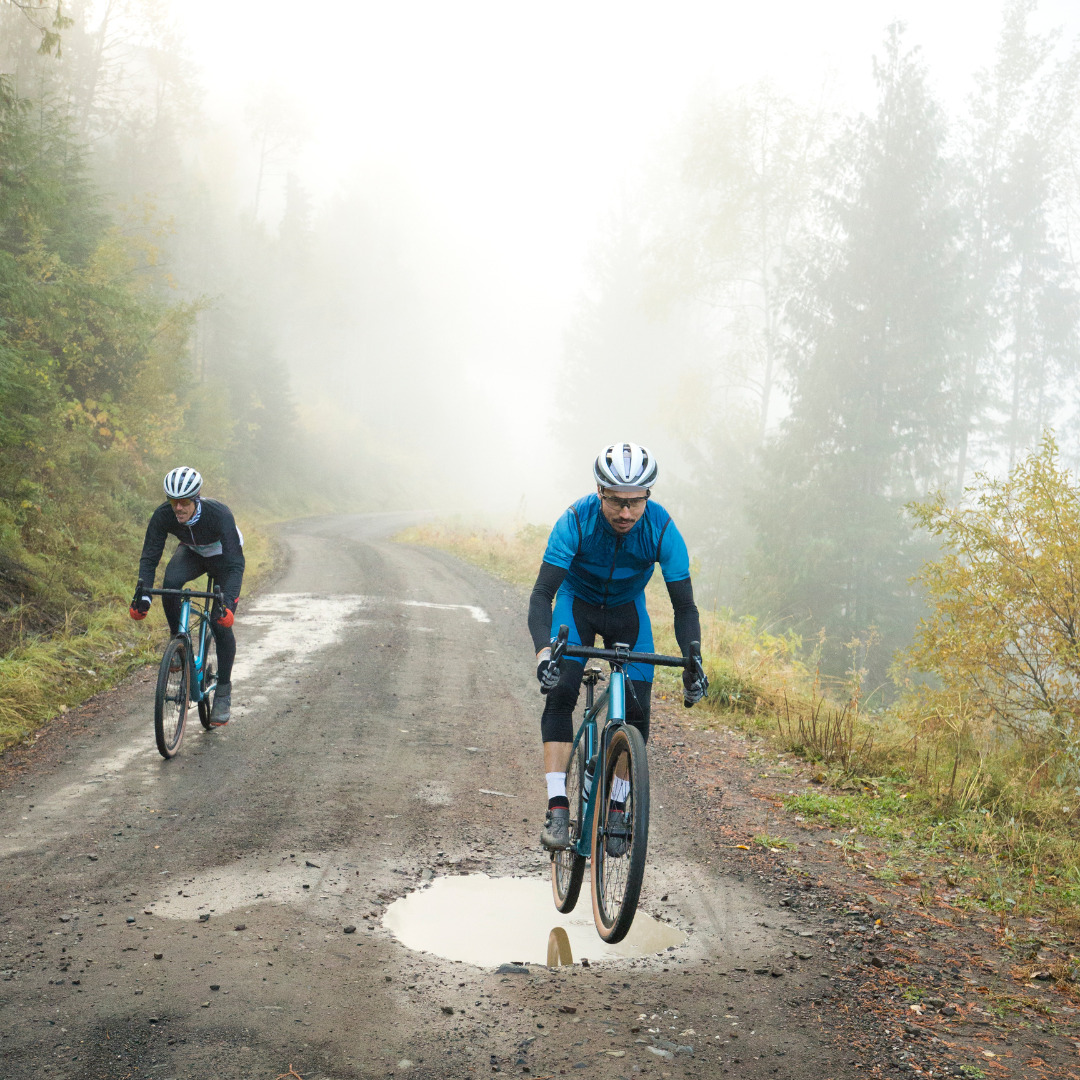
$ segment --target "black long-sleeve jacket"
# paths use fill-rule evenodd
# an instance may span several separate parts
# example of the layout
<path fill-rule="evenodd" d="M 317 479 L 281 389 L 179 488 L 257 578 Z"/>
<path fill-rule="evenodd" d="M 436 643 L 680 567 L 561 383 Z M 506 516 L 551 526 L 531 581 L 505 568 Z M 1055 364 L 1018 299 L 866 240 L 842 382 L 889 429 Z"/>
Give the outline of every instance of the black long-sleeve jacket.
<path fill-rule="evenodd" d="M 177 537 L 181 543 L 205 558 L 219 560 L 215 562 L 215 577 L 230 607 L 234 607 L 240 592 L 245 563 L 242 538 L 231 511 L 224 503 L 203 498 L 197 522 L 180 525 L 169 502 L 164 502 L 154 512 L 148 524 L 139 565 L 139 577 L 145 587 L 152 587 L 168 534 Z"/>

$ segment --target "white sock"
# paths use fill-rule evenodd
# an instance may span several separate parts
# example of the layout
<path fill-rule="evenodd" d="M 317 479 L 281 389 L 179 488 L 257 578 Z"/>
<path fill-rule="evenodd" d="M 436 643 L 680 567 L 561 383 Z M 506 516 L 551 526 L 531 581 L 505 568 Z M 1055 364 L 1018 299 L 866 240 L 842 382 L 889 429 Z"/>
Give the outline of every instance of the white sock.
<path fill-rule="evenodd" d="M 549 772 L 545 774 L 547 784 L 548 796 L 549 802 L 552 798 L 559 797 L 566 797 L 566 772 Z"/>
<path fill-rule="evenodd" d="M 629 780 L 615 777 L 612 780 L 611 801 L 617 803 L 624 803 L 630 791 L 630 784 Z"/>

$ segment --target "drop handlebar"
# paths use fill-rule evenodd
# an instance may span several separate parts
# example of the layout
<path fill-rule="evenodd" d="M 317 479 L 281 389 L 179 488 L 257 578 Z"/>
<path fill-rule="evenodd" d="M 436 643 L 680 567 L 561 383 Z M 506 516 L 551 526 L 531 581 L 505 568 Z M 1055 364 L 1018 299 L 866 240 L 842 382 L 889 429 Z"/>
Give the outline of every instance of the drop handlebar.
<path fill-rule="evenodd" d="M 701 665 L 700 646 L 698 642 L 690 642 L 689 655 L 685 657 L 677 657 L 660 654 L 631 652 L 627 647 L 617 645 L 615 649 L 600 649 L 569 644 L 568 640 L 569 628 L 565 625 L 561 625 L 555 642 L 552 646 L 552 662 L 557 664 L 563 656 L 587 659 L 598 659 L 622 666 L 629 664 L 647 664 L 657 666 L 677 667 L 693 671 L 700 669 Z"/>

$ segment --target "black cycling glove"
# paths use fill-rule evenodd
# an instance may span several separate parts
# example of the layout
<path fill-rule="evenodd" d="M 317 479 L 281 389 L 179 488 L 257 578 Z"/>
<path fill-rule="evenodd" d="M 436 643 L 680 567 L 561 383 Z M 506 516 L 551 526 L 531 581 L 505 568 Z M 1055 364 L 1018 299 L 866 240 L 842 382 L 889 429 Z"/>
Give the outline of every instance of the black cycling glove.
<path fill-rule="evenodd" d="M 559 665 L 553 663 L 548 657 L 539 661 L 537 665 L 537 677 L 540 683 L 541 693 L 546 694 L 555 688 L 558 683 L 561 674 Z"/>
<path fill-rule="evenodd" d="M 689 671 L 684 669 L 683 675 L 684 695 L 684 706 L 688 708 L 705 698 L 709 684 L 707 677 L 702 669 L 698 668 L 696 672 Z"/>

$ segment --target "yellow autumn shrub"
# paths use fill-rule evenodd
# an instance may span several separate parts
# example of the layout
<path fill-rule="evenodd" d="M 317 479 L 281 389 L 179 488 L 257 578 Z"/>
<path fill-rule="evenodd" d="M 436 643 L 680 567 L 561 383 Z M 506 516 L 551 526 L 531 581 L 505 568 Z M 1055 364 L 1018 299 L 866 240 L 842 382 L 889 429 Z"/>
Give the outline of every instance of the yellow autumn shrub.
<path fill-rule="evenodd" d="M 1060 464 L 1057 443 L 1050 435 L 1003 480 L 981 476 L 970 501 L 951 507 L 943 493 L 910 508 L 918 522 L 941 541 L 941 557 L 924 565 L 919 576 L 932 611 L 921 623 L 907 658 L 914 669 L 939 679 L 942 691 L 964 702 L 1005 731 L 1056 760 L 1058 777 L 1080 771 L 1080 491 L 1075 477 Z"/>

